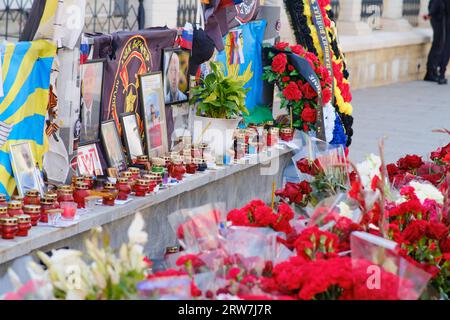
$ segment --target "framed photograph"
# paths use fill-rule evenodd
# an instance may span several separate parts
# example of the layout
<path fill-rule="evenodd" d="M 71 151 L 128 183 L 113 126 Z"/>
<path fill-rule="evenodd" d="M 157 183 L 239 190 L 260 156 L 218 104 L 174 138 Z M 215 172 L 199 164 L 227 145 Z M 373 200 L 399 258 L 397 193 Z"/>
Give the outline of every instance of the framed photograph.
<path fill-rule="evenodd" d="M 130 163 L 133 164 L 137 159 L 137 157 L 145 154 L 139 131 L 139 126 L 137 120 L 136 113 L 126 113 L 121 115 L 120 114 L 120 119 L 124 136 L 126 146 Z"/>
<path fill-rule="evenodd" d="M 80 143 L 81 145 L 96 142 L 99 140 L 99 136 L 101 119 L 101 107 L 103 84 L 103 72 L 105 59 L 93 60 L 87 62 L 81 66 L 81 104 Z"/>
<path fill-rule="evenodd" d="M 96 143 L 88 144 L 89 145 L 80 146 L 77 151 L 77 159 L 78 171 L 79 175 L 103 176 L 103 171 Z"/>
<path fill-rule="evenodd" d="M 163 89 L 162 74 L 158 72 L 148 74 L 140 75 L 140 92 L 142 111 L 145 133 L 147 152 L 150 158 L 160 156 L 168 152 L 167 130 Z"/>
<path fill-rule="evenodd" d="M 10 146 L 10 158 L 17 187 L 20 196 L 24 196 L 28 190 L 38 190 L 43 197 L 44 191 L 44 185 L 37 168 L 37 163 L 34 158 L 29 141 L 22 143 L 18 143 Z"/>
<path fill-rule="evenodd" d="M 188 77 L 189 70 L 190 52 L 191 51 L 179 48 L 174 49 L 165 49 L 163 55 L 163 60 L 164 74 L 163 78 L 164 82 L 164 90 L 165 104 L 169 105 L 187 102 L 189 98 L 189 75 Z"/>
<path fill-rule="evenodd" d="M 102 122 L 101 127 L 101 134 L 103 145 L 105 151 L 108 164 L 110 168 L 114 168 L 120 171 L 125 171 L 127 168 L 127 161 L 125 156 L 123 152 L 122 145 L 118 130 L 116 124 L 114 120 L 109 120 L 111 121 Z"/>

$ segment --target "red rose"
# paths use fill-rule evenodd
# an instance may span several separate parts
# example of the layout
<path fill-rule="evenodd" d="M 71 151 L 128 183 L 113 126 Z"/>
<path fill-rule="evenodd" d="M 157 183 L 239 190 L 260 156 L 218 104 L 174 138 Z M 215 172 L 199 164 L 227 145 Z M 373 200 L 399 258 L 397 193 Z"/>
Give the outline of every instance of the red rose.
<path fill-rule="evenodd" d="M 288 46 L 289 48 L 289 43 L 285 42 L 281 42 L 275 45 L 275 47 L 276 49 L 284 51 L 284 49 L 285 51 Z"/>
<path fill-rule="evenodd" d="M 290 65 L 288 65 L 288 71 L 292 72 L 293 71 L 295 70 L 294 66 Z"/>
<path fill-rule="evenodd" d="M 303 131 L 307 133 L 308 131 L 309 133 L 309 129 L 310 130 L 308 125 L 307 124 L 303 124 Z"/>
<path fill-rule="evenodd" d="M 420 168 L 424 163 L 423 164 L 422 158 L 416 155 L 407 155 L 407 156 L 401 159 L 397 162 L 398 167 L 403 170 L 412 170 Z"/>
<path fill-rule="evenodd" d="M 305 83 L 301 88 L 303 94 L 306 99 L 312 99 L 316 97 L 317 95 L 316 91 L 315 91 L 309 83 Z"/>
<path fill-rule="evenodd" d="M 309 195 L 313 191 L 310 185 L 307 181 L 304 181 L 299 184 L 299 185 L 301 192 L 305 195 Z"/>
<path fill-rule="evenodd" d="M 288 76 L 284 76 L 286 77 L 282 77 L 282 82 L 286 83 L 290 81 L 290 77 Z"/>
<path fill-rule="evenodd" d="M 332 95 L 332 94 L 331 90 L 327 88 L 328 89 L 323 90 L 322 95 L 322 99 L 324 104 L 326 104 L 331 101 Z"/>
<path fill-rule="evenodd" d="M 272 68 L 273 72 L 281 74 L 285 72 L 287 63 L 287 55 L 282 53 L 275 56 L 272 63 Z"/>
<path fill-rule="evenodd" d="M 317 112 L 315 109 L 311 108 L 305 108 L 302 112 L 301 117 L 303 121 L 311 123 L 315 123 L 317 119 Z"/>
<path fill-rule="evenodd" d="M 432 239 L 436 240 L 440 240 L 444 238 L 448 235 L 448 228 L 444 225 L 440 223 L 432 222 L 430 222 L 427 228 L 427 236 Z"/>
<path fill-rule="evenodd" d="M 302 159 L 296 162 L 297 167 L 300 171 L 301 172 L 305 174 L 311 174 L 311 166 L 309 160 L 305 158 Z"/>
<path fill-rule="evenodd" d="M 288 100 L 295 101 L 299 101 L 302 97 L 302 93 L 299 89 L 296 83 L 297 82 L 290 82 L 287 87 L 283 90 L 283 93 L 284 97 Z"/>
<path fill-rule="evenodd" d="M 305 53 L 305 51 L 302 46 L 298 45 L 293 45 L 295 46 L 291 46 L 291 48 L 292 52 L 298 55 L 302 55 L 302 57 Z"/>

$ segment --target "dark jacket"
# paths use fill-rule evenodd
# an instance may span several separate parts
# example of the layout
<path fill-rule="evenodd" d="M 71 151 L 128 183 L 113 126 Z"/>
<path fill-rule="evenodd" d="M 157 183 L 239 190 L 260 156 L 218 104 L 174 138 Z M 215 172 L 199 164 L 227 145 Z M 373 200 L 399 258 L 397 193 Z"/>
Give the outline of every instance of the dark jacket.
<path fill-rule="evenodd" d="M 446 14 L 446 7 L 450 6 L 450 1 L 448 0 L 430 0 L 429 7 L 429 15 L 433 18 L 439 18 L 443 17 L 447 15 L 448 17 L 448 14 Z"/>

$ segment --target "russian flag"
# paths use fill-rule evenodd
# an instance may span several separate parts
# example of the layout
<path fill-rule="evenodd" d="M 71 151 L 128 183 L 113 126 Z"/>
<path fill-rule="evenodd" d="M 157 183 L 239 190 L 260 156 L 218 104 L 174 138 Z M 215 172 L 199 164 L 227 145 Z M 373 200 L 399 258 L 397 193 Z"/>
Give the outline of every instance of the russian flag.
<path fill-rule="evenodd" d="M 193 34 L 193 29 L 192 24 L 188 23 L 186 23 L 185 27 L 182 29 L 180 42 L 180 46 L 185 49 L 192 50 Z"/>

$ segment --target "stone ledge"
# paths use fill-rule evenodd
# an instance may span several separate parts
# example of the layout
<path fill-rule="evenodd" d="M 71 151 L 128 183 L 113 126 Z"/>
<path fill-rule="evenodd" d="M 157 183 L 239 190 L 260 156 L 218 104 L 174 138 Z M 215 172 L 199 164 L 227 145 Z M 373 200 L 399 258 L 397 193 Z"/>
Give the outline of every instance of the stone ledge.
<path fill-rule="evenodd" d="M 208 170 L 207 172 L 188 177 L 181 183 L 170 188 L 144 198 L 133 198 L 133 201 L 124 206 L 106 207 L 100 206 L 88 214 L 81 217 L 78 224 L 68 228 L 62 229 L 57 229 L 49 227 L 36 227 L 31 230 L 29 236 L 25 238 L 19 238 L 17 237 L 13 240 L 0 240 L 0 266 L 5 265 L 16 259 L 27 255 L 35 251 L 46 247 L 50 247 L 54 244 L 74 239 L 93 228 L 113 223 L 120 223 L 120 219 L 131 218 L 138 211 L 144 211 L 154 215 L 159 215 L 159 213 L 149 209 L 167 202 L 171 200 L 178 201 L 178 197 L 198 189 L 207 187 L 211 184 L 218 181 L 222 182 L 226 179 L 234 175 L 241 175 L 248 170 L 258 166 L 262 166 L 271 161 L 277 160 L 290 153 L 291 149 L 285 147 L 281 150 L 272 149 L 271 155 L 267 156 L 262 154 L 262 159 L 249 164 L 240 164 L 224 167 L 218 170 Z M 123 235 L 116 235 L 118 242 Z M 153 226 L 157 228 L 162 226 Z"/>
<path fill-rule="evenodd" d="M 432 30 L 428 28 L 416 28 L 405 32 L 397 32 L 375 31 L 368 35 L 354 36 L 339 36 L 340 43 L 345 53 L 353 52 L 374 50 L 397 47 L 421 44 L 426 44 L 432 42 Z"/>

